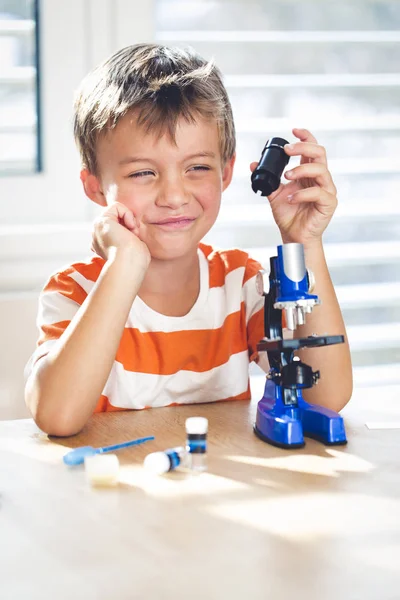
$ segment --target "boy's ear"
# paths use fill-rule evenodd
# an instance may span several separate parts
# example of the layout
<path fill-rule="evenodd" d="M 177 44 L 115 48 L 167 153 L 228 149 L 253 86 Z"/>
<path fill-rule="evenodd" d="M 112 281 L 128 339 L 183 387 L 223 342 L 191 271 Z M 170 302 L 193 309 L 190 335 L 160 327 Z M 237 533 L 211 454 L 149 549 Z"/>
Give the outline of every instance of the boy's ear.
<path fill-rule="evenodd" d="M 85 193 L 92 201 L 102 206 L 108 206 L 104 195 L 102 191 L 99 179 L 94 175 L 87 170 L 89 169 L 82 169 L 80 173 L 80 178 L 82 182 Z"/>
<path fill-rule="evenodd" d="M 234 166 L 236 158 L 236 154 L 234 154 L 225 164 L 223 168 L 222 177 L 222 182 L 223 184 L 222 191 L 225 191 L 231 182 L 232 179 Z"/>

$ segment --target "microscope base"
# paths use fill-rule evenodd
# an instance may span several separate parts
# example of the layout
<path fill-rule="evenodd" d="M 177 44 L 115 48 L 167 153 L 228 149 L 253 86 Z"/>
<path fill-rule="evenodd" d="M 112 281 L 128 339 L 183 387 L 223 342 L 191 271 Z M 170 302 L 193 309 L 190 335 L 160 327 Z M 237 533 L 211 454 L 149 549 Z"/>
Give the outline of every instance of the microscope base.
<path fill-rule="evenodd" d="M 267 380 L 263 397 L 258 403 L 256 420 L 254 431 L 259 438 L 268 443 L 283 448 L 299 448 L 304 446 L 304 436 L 318 440 L 327 445 L 343 445 L 347 443 L 346 435 L 342 417 L 332 410 L 320 406 L 307 403 L 303 398 L 301 390 L 297 390 L 297 406 L 286 406 L 282 400 L 282 389 L 270 380 Z"/>
<path fill-rule="evenodd" d="M 288 443 L 280 442 L 276 439 L 270 438 L 265 435 L 258 429 L 256 424 L 253 429 L 258 438 L 267 443 L 274 446 L 285 449 L 293 448 L 294 449 L 301 448 L 305 446 L 305 442 L 297 442 L 299 443 L 294 442 Z M 286 433 L 286 436 L 283 436 L 284 439 L 288 439 L 289 437 Z"/>

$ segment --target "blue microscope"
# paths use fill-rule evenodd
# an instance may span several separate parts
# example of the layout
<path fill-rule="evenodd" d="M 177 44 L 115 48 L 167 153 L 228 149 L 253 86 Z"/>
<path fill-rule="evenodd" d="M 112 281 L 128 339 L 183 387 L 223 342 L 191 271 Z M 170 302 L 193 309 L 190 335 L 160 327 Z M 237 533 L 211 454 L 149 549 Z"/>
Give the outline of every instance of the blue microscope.
<path fill-rule="evenodd" d="M 270 258 L 270 273 L 260 272 L 257 277 L 257 286 L 259 293 L 265 296 L 264 313 L 264 337 L 257 345 L 258 352 L 267 351 L 270 366 L 263 397 L 258 404 L 254 431 L 259 438 L 275 446 L 286 448 L 299 448 L 304 446 L 304 436 L 316 439 L 328 445 L 342 445 L 347 443 L 346 435 L 342 417 L 332 410 L 306 402 L 303 397 L 302 390 L 313 387 L 320 377 L 319 371 L 313 372 L 311 367 L 294 355 L 295 351 L 307 347 L 325 346 L 344 342 L 344 335 L 313 335 L 305 338 L 283 339 L 283 314 L 285 314 L 287 329 L 294 331 L 298 325 L 304 325 L 306 317 L 320 302 L 317 296 L 311 293 L 314 285 L 312 273 L 306 269 L 303 244 L 290 243 L 278 246 L 276 256 Z M 252 187 L 254 191 L 268 196 L 279 187 L 281 174 L 289 159 L 283 149 L 287 141 L 281 138 L 272 138 L 265 146 L 258 166 L 252 174 Z"/>

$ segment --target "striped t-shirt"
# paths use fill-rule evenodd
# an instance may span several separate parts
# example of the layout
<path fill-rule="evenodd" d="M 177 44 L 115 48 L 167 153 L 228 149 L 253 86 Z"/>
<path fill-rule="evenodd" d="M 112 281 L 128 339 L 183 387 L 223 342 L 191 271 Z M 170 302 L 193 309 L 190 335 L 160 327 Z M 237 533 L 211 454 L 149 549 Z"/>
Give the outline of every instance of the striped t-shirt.
<path fill-rule="evenodd" d="M 250 398 L 249 362 L 255 360 L 266 373 L 269 367 L 266 353 L 257 354 L 256 345 L 264 335 L 263 324 L 263 298 L 256 291 L 255 276 L 262 266 L 239 249 L 221 251 L 201 242 L 198 249 L 200 272 L 200 289 L 198 298 L 187 315 L 180 317 L 165 316 L 153 310 L 137 296 L 132 305 L 112 368 L 95 412 L 123 409 L 140 409 L 178 404 L 197 403 Z M 40 334 L 37 347 L 26 368 L 26 377 L 38 358 L 48 353 L 58 341 L 98 279 L 105 262 L 102 258 L 95 256 L 86 262 L 77 263 L 52 275 L 40 296 L 38 319 Z"/>

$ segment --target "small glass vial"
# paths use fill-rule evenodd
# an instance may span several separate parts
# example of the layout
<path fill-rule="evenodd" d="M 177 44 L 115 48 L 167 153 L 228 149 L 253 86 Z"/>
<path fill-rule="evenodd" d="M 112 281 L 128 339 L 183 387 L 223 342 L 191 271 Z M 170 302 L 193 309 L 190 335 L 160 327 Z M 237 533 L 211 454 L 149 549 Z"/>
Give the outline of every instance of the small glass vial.
<path fill-rule="evenodd" d="M 176 447 L 166 450 L 152 453 L 146 456 L 144 462 L 144 467 L 149 471 L 155 474 L 164 474 L 173 470 L 180 466 L 185 466 L 187 453 L 184 447 Z"/>
<path fill-rule="evenodd" d="M 193 471 L 200 472 L 207 470 L 207 443 L 208 421 L 205 417 L 191 417 L 186 420 L 186 439 L 187 461 L 187 467 Z"/>

